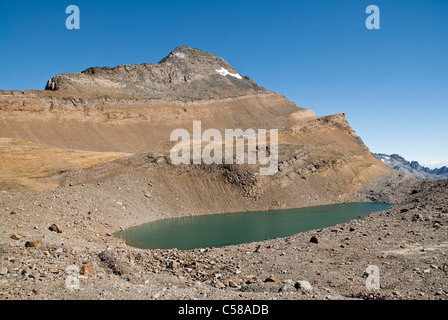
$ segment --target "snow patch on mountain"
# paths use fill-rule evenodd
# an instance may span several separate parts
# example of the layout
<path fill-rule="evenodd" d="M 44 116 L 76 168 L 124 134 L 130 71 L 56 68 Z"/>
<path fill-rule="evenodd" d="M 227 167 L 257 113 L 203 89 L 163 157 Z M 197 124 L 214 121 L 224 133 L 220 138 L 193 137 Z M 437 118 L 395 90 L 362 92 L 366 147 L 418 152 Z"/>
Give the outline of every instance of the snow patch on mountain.
<path fill-rule="evenodd" d="M 223 67 L 219 68 L 221 69 L 216 69 L 215 71 L 223 76 L 225 76 L 229 75 L 238 79 L 242 79 L 242 76 L 237 73 L 231 73 L 226 69 Z"/>

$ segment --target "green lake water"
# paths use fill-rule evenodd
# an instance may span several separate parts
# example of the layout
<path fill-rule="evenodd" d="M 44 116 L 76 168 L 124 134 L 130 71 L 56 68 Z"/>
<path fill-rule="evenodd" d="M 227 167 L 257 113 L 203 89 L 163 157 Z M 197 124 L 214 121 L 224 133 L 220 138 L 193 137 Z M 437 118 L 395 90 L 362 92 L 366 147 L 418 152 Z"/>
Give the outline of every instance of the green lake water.
<path fill-rule="evenodd" d="M 385 210 L 393 204 L 375 203 L 348 203 L 344 204 L 329 205 L 294 209 L 219 214 L 165 219 L 152 222 L 121 231 L 117 235 L 124 238 L 129 246 L 147 249 L 166 249 L 175 248 L 183 250 L 188 249 L 225 246 L 289 236 L 301 232 L 328 227 L 349 221 L 373 212 Z"/>

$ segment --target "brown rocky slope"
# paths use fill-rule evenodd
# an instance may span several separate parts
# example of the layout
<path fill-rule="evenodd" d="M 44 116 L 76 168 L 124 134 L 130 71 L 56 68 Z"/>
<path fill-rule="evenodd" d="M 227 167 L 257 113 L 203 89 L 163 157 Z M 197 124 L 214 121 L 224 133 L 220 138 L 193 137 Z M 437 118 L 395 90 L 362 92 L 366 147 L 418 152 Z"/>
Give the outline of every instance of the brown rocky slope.
<path fill-rule="evenodd" d="M 284 239 L 263 242 L 259 244 L 266 254 L 251 258 L 252 244 L 202 251 L 143 251 L 126 247 L 113 233 L 123 228 L 158 219 L 180 216 L 307 206 L 352 201 L 408 201 L 409 197 L 403 186 L 413 186 L 414 180 L 403 182 L 388 168 L 374 157 L 350 127 L 343 114 L 319 117 L 309 110 L 299 108 L 279 94 L 261 88 L 217 56 L 187 47 L 179 47 L 158 64 L 87 69 L 84 73 L 56 75 L 47 85 L 47 91 L 3 91 L 0 95 L 0 135 L 3 149 L 2 163 L 14 162 L 14 166 L 0 166 L 0 177 L 10 177 L 21 167 L 21 181 L 2 179 L 0 198 L 3 208 L 1 219 L 2 268 L 7 268 L 1 283 L 3 298 L 101 298 L 192 298 L 255 297 L 278 298 L 279 288 L 258 281 L 271 273 L 286 281 L 305 276 L 304 271 L 324 273 L 313 262 L 336 265 L 325 279 L 334 285 L 327 284 L 309 276 L 318 286 L 315 297 L 343 298 L 361 296 L 362 280 L 353 275 L 356 291 L 336 279 L 341 276 L 340 261 L 360 261 L 358 269 L 378 254 L 378 247 L 368 254 L 355 256 L 355 252 L 372 245 L 373 237 L 361 238 L 380 222 L 376 219 L 354 222 L 360 231 L 350 236 L 322 230 L 323 249 L 303 242 L 308 233 Z M 259 176 L 259 165 L 172 165 L 169 156 L 171 130 L 178 128 L 192 129 L 193 120 L 201 120 L 203 129 L 262 128 L 279 130 L 279 171 L 271 176 Z M 71 264 L 93 266 L 94 274 L 86 275 L 82 291 L 70 291 L 64 285 L 64 268 Z M 211 265 L 220 269 L 222 279 L 205 277 Z M 340 250 L 332 244 L 349 241 L 356 251 Z M 229 289 L 230 276 L 243 269 L 235 288 Z M 253 287 L 242 286 L 251 274 L 258 279 Z M 25 241 L 43 241 L 35 248 L 25 248 Z M 438 185 L 436 199 L 443 202 L 443 187 Z M 295 290 L 290 298 L 312 297 Z M 442 239 L 446 229 L 438 228 L 436 237 Z M 54 223 L 63 233 L 47 230 Z M 32 169 L 45 162 L 45 170 Z M 394 244 L 390 243 L 380 250 L 392 249 Z M 390 181 L 395 181 L 400 187 L 393 188 Z M 285 281 L 285 292 L 291 289 Z M 381 193 L 388 188 L 395 192 Z M 225 284 L 220 290 L 218 281 Z M 300 260 L 306 264 L 295 265 Z"/>
<path fill-rule="evenodd" d="M 139 154 L 149 152 L 160 152 L 166 156 L 174 143 L 169 141 L 170 133 L 177 128 L 184 128 L 191 132 L 193 121 L 202 121 L 202 130 L 213 128 L 221 130 L 239 128 L 244 130 L 250 128 L 279 129 L 280 159 L 280 174 L 259 181 L 265 186 L 276 185 L 279 180 L 283 190 L 290 190 L 289 185 L 295 185 L 294 189 L 305 189 L 317 197 L 329 194 L 326 198 L 338 197 L 352 192 L 374 177 L 390 170 L 374 157 L 352 130 L 342 114 L 323 117 L 319 117 L 309 110 L 299 108 L 293 103 L 277 93 L 268 91 L 256 85 L 253 80 L 239 75 L 236 70 L 219 57 L 196 49 L 182 46 L 177 48 L 158 64 L 129 66 L 121 66 L 114 68 L 93 68 L 79 74 L 65 74 L 54 76 L 47 91 L 0 92 L 0 137 L 18 139 L 61 149 L 71 149 L 96 152 L 107 152 Z M 308 181 L 320 177 L 326 181 L 324 186 Z M 286 191 L 287 198 L 279 202 L 288 203 L 288 198 L 298 198 Z M 111 85 L 109 81 L 114 81 L 123 85 Z M 293 201 L 288 206 L 302 205 Z M 222 69 L 227 70 L 228 74 L 220 74 Z M 311 189 L 307 185 L 315 185 Z"/>

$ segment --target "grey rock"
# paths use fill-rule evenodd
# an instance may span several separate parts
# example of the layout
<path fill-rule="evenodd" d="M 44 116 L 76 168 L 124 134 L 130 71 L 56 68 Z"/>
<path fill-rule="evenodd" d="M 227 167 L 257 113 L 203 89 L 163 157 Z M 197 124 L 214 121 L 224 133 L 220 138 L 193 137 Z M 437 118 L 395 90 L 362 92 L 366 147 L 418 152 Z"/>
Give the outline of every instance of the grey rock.
<path fill-rule="evenodd" d="M 297 281 L 294 286 L 297 290 L 307 291 L 311 291 L 312 289 L 312 288 L 311 284 L 307 281 L 301 280 L 302 281 Z"/>
<path fill-rule="evenodd" d="M 121 275 L 129 274 L 131 269 L 130 269 L 127 262 L 122 258 L 115 254 L 112 250 L 107 249 L 105 250 L 99 254 L 99 257 L 104 264 L 109 268 L 116 274 Z"/>
<path fill-rule="evenodd" d="M 285 284 L 283 285 L 279 288 L 279 292 L 290 292 L 295 291 L 295 289 L 293 285 L 289 284 Z"/>

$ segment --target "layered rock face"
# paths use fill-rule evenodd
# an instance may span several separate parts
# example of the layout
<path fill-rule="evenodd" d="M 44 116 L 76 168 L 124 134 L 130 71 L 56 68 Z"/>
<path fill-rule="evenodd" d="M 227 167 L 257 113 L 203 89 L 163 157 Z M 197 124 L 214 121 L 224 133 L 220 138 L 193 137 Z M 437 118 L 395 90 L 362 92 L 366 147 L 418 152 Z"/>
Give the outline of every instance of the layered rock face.
<path fill-rule="evenodd" d="M 104 153 L 104 157 L 97 154 L 85 153 L 92 161 L 72 161 L 61 170 L 44 170 L 34 177 L 24 170 L 23 177 L 5 171 L 4 177 L 16 177 L 1 188 L 13 191 L 26 189 L 73 185 L 120 179 L 127 181 L 137 189 L 144 186 L 147 174 L 155 181 L 176 180 L 175 184 L 164 192 L 163 201 L 171 204 L 173 194 L 188 192 L 190 209 L 185 204 L 183 213 L 196 214 L 325 204 L 344 201 L 373 178 L 391 170 L 374 157 L 348 124 L 343 114 L 320 117 L 310 110 L 300 108 L 280 94 L 260 87 L 248 77 L 242 75 L 220 57 L 197 49 L 181 46 L 174 50 L 157 64 L 145 64 L 114 67 L 90 68 L 80 73 L 55 75 L 49 82 L 45 91 L 0 91 L 0 138 L 14 139 L 15 146 L 34 144 L 44 151 L 31 157 L 36 168 L 40 162 L 52 165 L 45 159 L 43 154 L 73 150 Z M 278 172 L 270 176 L 259 176 L 259 165 L 192 165 L 176 166 L 170 163 L 169 152 L 175 143 L 169 139 L 173 129 L 183 128 L 191 133 L 193 121 L 201 121 L 203 131 L 211 127 L 222 132 L 226 129 L 277 129 L 279 147 Z M 24 150 L 11 151 L 11 140 L 4 139 L 9 155 L 8 161 L 22 161 Z M 86 168 L 86 162 L 95 165 Z M 169 215 L 169 206 L 164 211 Z"/>
<path fill-rule="evenodd" d="M 247 76 L 242 76 L 230 65 L 220 57 L 200 50 L 185 46 L 179 46 L 157 64 L 120 65 L 114 68 L 104 67 L 93 67 L 76 74 L 60 74 L 55 76 L 47 82 L 46 90 L 63 90 L 76 92 L 91 93 L 107 95 L 113 93 L 121 93 L 142 96 L 153 99 L 163 99 L 173 101 L 186 100 L 213 99 L 264 91 L 264 88 L 260 87 Z"/>

